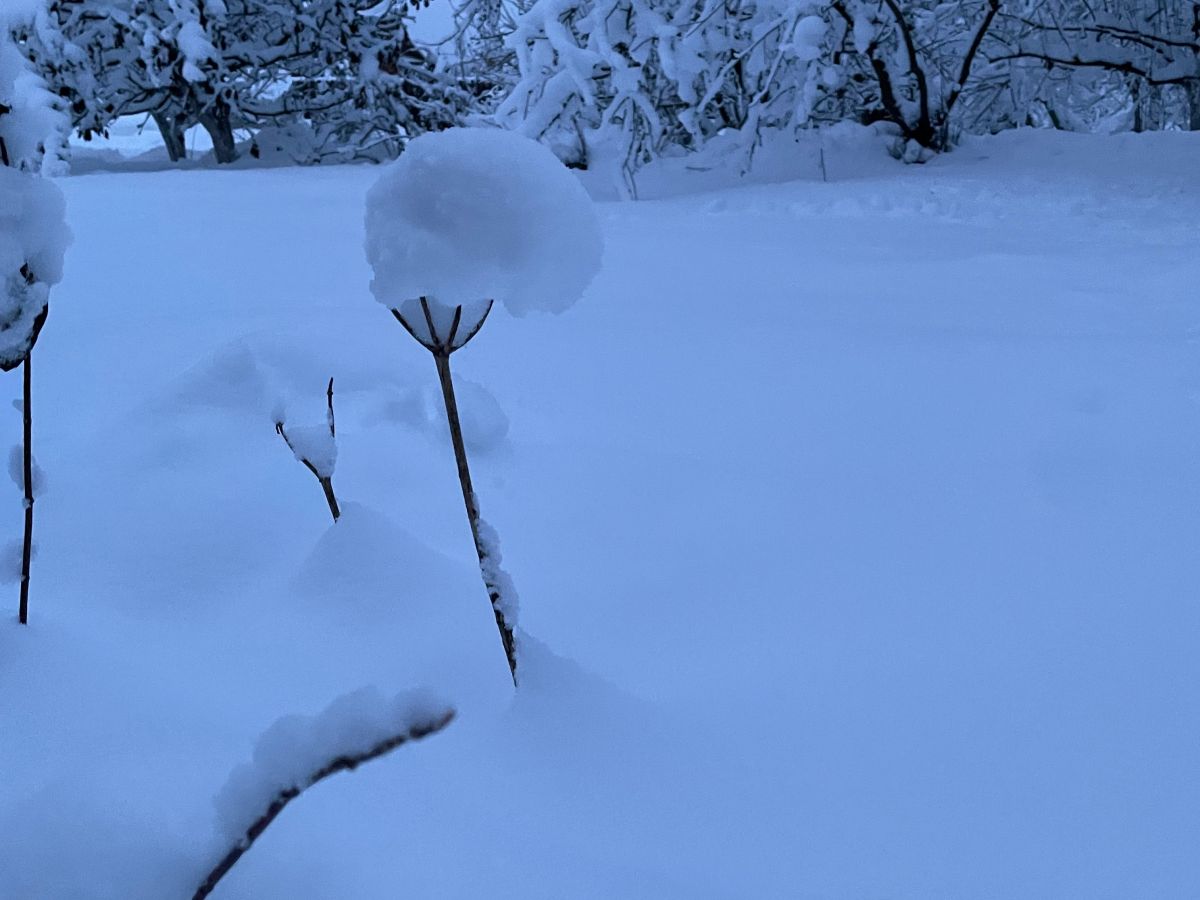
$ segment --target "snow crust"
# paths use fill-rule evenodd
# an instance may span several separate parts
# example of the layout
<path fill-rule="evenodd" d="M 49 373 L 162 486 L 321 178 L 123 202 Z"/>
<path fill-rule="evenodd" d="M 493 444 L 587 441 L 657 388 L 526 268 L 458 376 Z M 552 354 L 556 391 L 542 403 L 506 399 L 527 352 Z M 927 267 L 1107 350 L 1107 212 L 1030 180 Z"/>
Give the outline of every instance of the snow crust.
<path fill-rule="evenodd" d="M 265 731 L 256 743 L 251 761 L 236 768 L 215 799 L 219 831 L 230 843 L 239 841 L 253 822 L 265 812 L 272 799 L 285 789 L 306 787 L 317 771 L 339 757 L 361 755 L 385 740 L 439 719 L 451 708 L 429 691 L 407 691 L 388 697 L 374 687 L 367 687 L 340 696 L 315 716 L 291 715 L 280 718 Z"/>
<path fill-rule="evenodd" d="M 447 307 L 494 298 L 517 317 L 532 311 L 562 312 L 578 300 L 600 267 L 603 242 L 594 206 L 578 181 L 549 150 L 527 138 L 500 129 L 458 128 L 420 136 L 408 144 L 401 158 L 386 170 L 367 195 L 366 254 L 375 274 L 370 286 L 378 301 L 394 309 L 420 296 L 432 297 Z"/>

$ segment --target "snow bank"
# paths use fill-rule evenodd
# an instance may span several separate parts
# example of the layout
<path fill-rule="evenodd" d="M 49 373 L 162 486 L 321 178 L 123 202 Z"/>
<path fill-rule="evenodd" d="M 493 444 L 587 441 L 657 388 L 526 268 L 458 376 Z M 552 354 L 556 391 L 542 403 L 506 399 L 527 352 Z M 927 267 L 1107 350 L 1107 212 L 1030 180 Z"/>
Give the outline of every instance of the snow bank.
<path fill-rule="evenodd" d="M 519 135 L 495 129 L 453 129 L 416 138 L 367 194 L 366 251 L 375 276 L 370 287 L 376 298 L 390 308 L 400 308 L 405 301 L 424 296 L 451 306 L 487 298 L 501 302 L 516 316 L 532 311 L 561 312 L 577 301 L 600 267 L 603 242 L 594 208 L 581 184 L 548 149 Z"/>
<path fill-rule="evenodd" d="M 471 567 L 450 560 L 378 510 L 350 501 L 341 503 L 341 516 L 336 525 L 330 525 L 307 556 L 292 584 L 292 593 L 311 607 L 325 611 L 336 610 L 336 616 L 391 615 L 402 614 L 406 626 L 415 619 L 446 614 L 463 606 L 475 613 L 479 576 Z M 458 629 L 459 620 L 452 617 L 452 627 Z M 461 605 L 454 597 L 464 597 Z"/>
<path fill-rule="evenodd" d="M 258 740 L 251 761 L 236 768 L 215 800 L 219 829 L 223 837 L 232 842 L 240 841 L 251 824 L 266 811 L 270 803 L 281 791 L 307 786 L 318 771 L 336 758 L 362 755 L 388 739 L 440 720 L 449 712 L 449 706 L 425 691 L 408 691 L 390 698 L 371 687 L 344 694 L 315 716 L 290 715 L 277 720 Z"/>

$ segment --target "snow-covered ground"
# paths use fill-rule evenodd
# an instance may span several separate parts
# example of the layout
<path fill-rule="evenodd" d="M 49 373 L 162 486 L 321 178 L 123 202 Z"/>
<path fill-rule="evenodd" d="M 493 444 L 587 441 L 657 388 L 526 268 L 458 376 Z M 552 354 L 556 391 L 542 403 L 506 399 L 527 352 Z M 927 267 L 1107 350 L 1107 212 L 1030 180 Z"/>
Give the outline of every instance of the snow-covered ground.
<path fill-rule="evenodd" d="M 221 885 L 215 898 L 1197 898 L 1200 882 L 1200 140 L 1178 133 L 1102 138 L 1022 132 L 979 141 L 921 168 L 826 158 L 829 178 L 600 207 L 607 245 L 604 267 L 581 303 L 560 317 L 494 318 L 454 360 L 483 513 L 499 530 L 530 634 L 516 696 L 474 561 L 431 361 L 370 295 L 363 249 L 363 197 L 379 171 L 368 167 L 88 174 L 63 181 L 75 242 L 34 359 L 36 453 L 46 473 L 28 629 L 15 624 L 16 586 L 0 626 L 0 891 L 3 900 L 186 898 L 226 847 L 213 800 L 271 722 L 371 684 L 387 695 L 426 685 L 459 709 L 446 732 L 321 784 L 292 804 Z M 339 449 L 334 482 L 346 515 L 333 527 L 319 487 L 273 431 L 280 402 L 290 423 L 321 423 L 327 378 L 335 377 Z M 13 489 L 5 513 L 12 538 L 20 535 L 20 495 Z M 0 421 L 15 442 L 19 414 Z"/>

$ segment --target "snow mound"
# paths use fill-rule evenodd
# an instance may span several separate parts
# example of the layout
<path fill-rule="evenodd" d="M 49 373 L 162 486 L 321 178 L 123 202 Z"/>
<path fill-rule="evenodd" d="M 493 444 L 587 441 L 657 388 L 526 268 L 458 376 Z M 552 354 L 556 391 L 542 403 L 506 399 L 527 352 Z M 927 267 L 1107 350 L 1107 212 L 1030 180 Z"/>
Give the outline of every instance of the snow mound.
<path fill-rule="evenodd" d="M 479 576 L 466 567 L 458 565 L 421 541 L 381 512 L 351 501 L 342 503 L 342 515 L 336 525 L 330 525 L 303 564 L 293 586 L 298 596 L 326 608 L 355 611 L 399 609 L 406 613 L 405 619 L 442 610 L 447 606 L 446 594 L 458 591 L 474 599 Z"/>
<path fill-rule="evenodd" d="M 600 267 L 603 241 L 594 208 L 582 185 L 548 149 L 527 138 L 502 130 L 459 128 L 420 136 L 409 144 L 400 159 L 389 167 L 367 194 L 366 253 L 375 275 L 370 288 L 378 300 L 390 308 L 400 308 L 405 301 L 424 296 L 452 306 L 488 298 L 501 302 L 517 317 L 532 311 L 561 312 L 576 303 Z"/>
<path fill-rule="evenodd" d="M 220 831 L 229 841 L 238 841 L 281 791 L 307 786 L 318 771 L 337 758 L 365 754 L 382 742 L 401 734 L 440 721 L 449 713 L 449 706 L 426 691 L 407 691 L 389 698 L 372 686 L 342 695 L 315 716 L 291 715 L 279 719 L 263 733 L 256 744 L 251 761 L 236 768 L 215 800 Z"/>

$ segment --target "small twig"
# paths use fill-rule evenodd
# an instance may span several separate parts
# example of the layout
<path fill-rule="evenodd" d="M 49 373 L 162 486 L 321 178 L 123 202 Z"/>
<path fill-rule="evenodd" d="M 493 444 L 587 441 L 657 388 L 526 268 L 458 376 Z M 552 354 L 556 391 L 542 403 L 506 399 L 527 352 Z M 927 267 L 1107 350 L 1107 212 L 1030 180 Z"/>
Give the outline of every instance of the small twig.
<path fill-rule="evenodd" d="M 327 418 L 329 430 L 331 438 L 336 438 L 336 432 L 333 401 L 333 384 L 334 380 L 332 376 L 328 381 L 327 396 Z"/>
<path fill-rule="evenodd" d="M 295 446 L 287 434 L 283 420 L 279 419 L 275 423 L 275 430 L 295 456 L 313 475 L 321 486 L 335 524 L 339 520 L 341 513 L 332 483 L 332 475 L 323 475 L 314 463 L 296 450 Z M 333 377 L 328 381 L 327 396 L 327 421 L 331 439 L 336 438 L 336 432 L 333 401 Z"/>
<path fill-rule="evenodd" d="M 244 836 L 217 864 L 209 873 L 194 894 L 192 900 L 203 900 L 210 895 L 217 885 L 289 803 L 305 791 L 331 775 L 344 771 L 352 771 L 364 763 L 380 757 L 407 743 L 439 732 L 453 720 L 456 711 L 450 709 L 441 714 L 438 718 L 422 723 L 378 743 L 363 753 L 336 757 L 307 777 L 302 784 L 283 789 L 274 796 L 264 812 L 250 825 Z"/>

